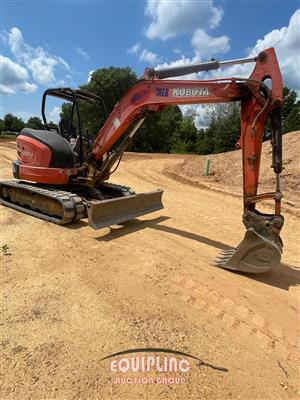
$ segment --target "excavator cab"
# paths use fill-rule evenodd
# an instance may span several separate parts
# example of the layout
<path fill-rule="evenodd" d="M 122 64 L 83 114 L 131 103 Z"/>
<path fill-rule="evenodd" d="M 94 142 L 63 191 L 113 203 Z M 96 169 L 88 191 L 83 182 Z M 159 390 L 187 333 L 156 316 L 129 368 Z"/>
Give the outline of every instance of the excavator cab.
<path fill-rule="evenodd" d="M 90 149 L 93 144 L 93 138 L 87 130 L 84 132 L 80 110 L 80 103 L 93 103 L 100 115 L 103 115 L 106 119 L 106 108 L 103 99 L 96 95 L 79 89 L 63 88 L 52 88 L 46 90 L 43 95 L 42 102 L 42 107 L 41 111 L 43 120 L 45 127 L 48 131 L 54 131 L 68 141 L 80 166 L 82 166 L 85 152 Z M 58 124 L 48 123 L 46 116 L 46 110 L 47 98 L 49 96 L 58 98 L 66 101 L 71 104 L 69 116 L 67 117 L 62 117 Z"/>
<path fill-rule="evenodd" d="M 41 112 L 45 130 L 36 130 L 25 127 L 20 133 L 17 139 L 18 156 L 18 160 L 13 162 L 13 174 L 16 179 L 21 179 L 42 184 L 69 184 L 82 168 L 85 155 L 92 147 L 94 139 L 88 132 L 84 132 L 80 111 L 80 107 L 81 103 L 92 103 L 100 115 L 106 116 L 106 111 L 104 101 L 99 97 L 94 94 L 79 89 L 63 88 L 52 88 L 45 91 L 42 98 Z M 48 122 L 46 116 L 46 105 L 48 97 L 55 97 L 67 102 L 71 105 L 67 117 L 63 117 L 57 125 L 52 122 Z"/>

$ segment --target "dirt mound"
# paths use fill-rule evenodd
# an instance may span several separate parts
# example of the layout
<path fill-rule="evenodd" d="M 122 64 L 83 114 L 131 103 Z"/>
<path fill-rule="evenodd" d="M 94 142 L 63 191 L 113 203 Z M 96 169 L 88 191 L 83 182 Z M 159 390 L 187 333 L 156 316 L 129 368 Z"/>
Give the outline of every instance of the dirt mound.
<path fill-rule="evenodd" d="M 218 190 L 222 188 L 226 191 L 230 192 L 234 194 L 242 195 L 242 159 L 241 150 L 238 150 L 230 152 L 217 154 L 213 154 L 208 156 L 187 156 L 183 162 L 177 164 L 171 169 L 166 169 L 167 174 L 175 176 L 176 174 L 179 179 L 195 185 L 203 186 L 207 186 Z M 299 196 L 300 192 L 299 185 L 300 136 L 300 130 L 283 135 L 283 163 L 284 169 L 281 176 L 281 182 L 282 190 L 285 196 L 285 201 L 292 205 L 299 202 Z M 269 140 L 263 144 L 260 172 L 259 191 L 274 191 L 275 177 L 272 167 L 270 169 L 272 153 L 272 149 Z M 205 165 L 208 158 L 210 158 L 210 175 L 205 178 L 204 174 Z"/>

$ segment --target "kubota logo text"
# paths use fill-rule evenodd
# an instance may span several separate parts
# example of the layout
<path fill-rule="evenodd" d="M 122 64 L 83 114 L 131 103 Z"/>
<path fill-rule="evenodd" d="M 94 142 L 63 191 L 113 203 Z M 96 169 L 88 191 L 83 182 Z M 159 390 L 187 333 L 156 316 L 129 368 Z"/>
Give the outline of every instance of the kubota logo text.
<path fill-rule="evenodd" d="M 208 88 L 173 88 L 173 89 L 172 93 L 173 97 L 192 97 L 209 96 L 209 92 Z"/>

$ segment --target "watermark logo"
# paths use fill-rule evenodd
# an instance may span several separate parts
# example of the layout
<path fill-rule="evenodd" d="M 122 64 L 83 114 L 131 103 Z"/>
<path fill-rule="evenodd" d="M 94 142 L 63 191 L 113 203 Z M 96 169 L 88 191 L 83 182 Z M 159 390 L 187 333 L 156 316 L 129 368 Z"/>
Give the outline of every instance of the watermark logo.
<path fill-rule="evenodd" d="M 188 360 L 183 358 L 179 360 L 177 358 L 173 357 L 164 356 L 164 357 L 150 355 L 146 357 L 142 356 L 130 357 L 124 357 L 119 360 L 115 360 L 111 361 L 111 371 L 125 373 L 129 371 L 134 372 L 149 372 L 153 371 L 160 372 L 179 372 L 184 373 L 190 370 L 191 366 Z"/>
<path fill-rule="evenodd" d="M 142 348 L 138 349 L 127 350 L 112 354 L 101 359 L 100 361 L 109 360 L 109 365 L 110 371 L 113 375 L 113 382 L 116 384 L 165 384 L 169 385 L 184 384 L 187 379 L 187 375 L 191 370 L 193 365 L 200 366 L 205 366 L 222 371 L 227 371 L 227 369 L 222 367 L 218 367 L 203 361 L 197 357 L 190 354 L 174 350 L 157 348 Z"/>

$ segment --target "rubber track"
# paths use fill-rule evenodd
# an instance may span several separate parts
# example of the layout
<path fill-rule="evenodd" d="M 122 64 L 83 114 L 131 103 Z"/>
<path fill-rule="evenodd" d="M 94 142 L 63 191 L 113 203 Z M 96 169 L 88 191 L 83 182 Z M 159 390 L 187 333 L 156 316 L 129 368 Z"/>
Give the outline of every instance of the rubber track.
<path fill-rule="evenodd" d="M 104 186 L 109 187 L 116 190 L 120 191 L 122 195 L 122 197 L 124 197 L 136 194 L 134 190 L 127 186 L 122 185 L 108 182 L 104 182 L 106 183 L 102 183 L 101 186 Z M 101 192 L 101 187 L 99 189 Z"/>
<path fill-rule="evenodd" d="M 42 188 L 35 185 L 32 185 L 22 181 L 14 181 L 1 181 L 0 186 L 5 187 L 18 188 L 29 191 L 33 194 L 37 194 L 52 199 L 61 204 L 63 211 L 63 217 L 52 216 L 36 210 L 30 209 L 25 207 L 0 198 L 0 203 L 6 206 L 35 217 L 61 225 L 65 225 L 70 223 L 74 223 L 85 217 L 85 208 L 84 199 L 76 194 L 67 191 L 63 191 L 50 188 Z M 129 187 L 117 184 L 105 182 L 101 185 L 104 186 L 109 187 L 120 192 L 121 197 L 129 196 L 136 193 Z"/>
<path fill-rule="evenodd" d="M 85 216 L 85 206 L 82 198 L 75 194 L 65 191 L 48 188 L 43 188 L 20 181 L 1 181 L 0 186 L 3 187 L 26 190 L 32 194 L 35 194 L 46 197 L 50 200 L 60 203 L 63 211 L 62 217 L 48 215 L 36 210 L 30 209 L 20 205 L 11 202 L 2 198 L 0 200 L 1 203 L 6 206 L 17 210 L 35 217 L 61 225 L 77 222 L 78 221 Z"/>

